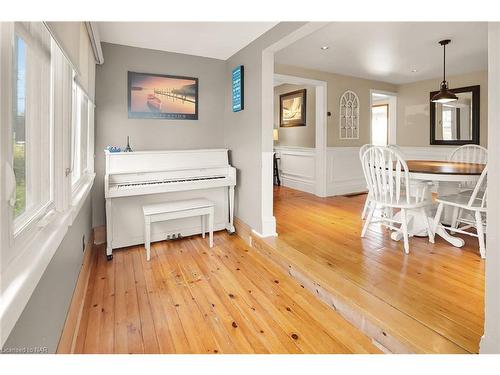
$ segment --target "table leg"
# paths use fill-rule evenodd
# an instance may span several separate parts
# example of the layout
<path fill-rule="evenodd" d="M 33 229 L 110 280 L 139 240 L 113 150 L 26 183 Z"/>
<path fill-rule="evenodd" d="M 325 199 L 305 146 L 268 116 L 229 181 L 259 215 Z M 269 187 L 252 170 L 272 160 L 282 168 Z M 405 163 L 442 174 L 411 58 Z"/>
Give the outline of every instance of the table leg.
<path fill-rule="evenodd" d="M 427 237 L 428 236 L 425 223 L 423 220 L 422 215 L 419 215 L 418 210 L 407 210 L 408 224 L 408 232 L 410 237 L 415 236 Z M 438 235 L 451 244 L 456 247 L 460 247 L 464 246 L 465 242 L 462 238 L 455 237 L 439 226 L 434 234 L 434 236 Z M 427 219 L 432 230 L 432 224 L 435 214 L 436 205 L 433 205 L 426 208 Z M 391 239 L 397 241 L 401 240 L 403 236 L 400 231 L 394 231 L 391 235 Z M 394 215 L 394 220 L 401 221 L 400 211 Z"/>
<path fill-rule="evenodd" d="M 437 192 L 438 196 L 443 196 L 457 194 L 460 192 L 460 186 L 458 182 L 450 182 L 438 181 L 438 187 Z M 449 206 L 445 206 L 442 214 L 441 223 L 447 225 L 451 225 L 453 221 L 453 207 Z"/>

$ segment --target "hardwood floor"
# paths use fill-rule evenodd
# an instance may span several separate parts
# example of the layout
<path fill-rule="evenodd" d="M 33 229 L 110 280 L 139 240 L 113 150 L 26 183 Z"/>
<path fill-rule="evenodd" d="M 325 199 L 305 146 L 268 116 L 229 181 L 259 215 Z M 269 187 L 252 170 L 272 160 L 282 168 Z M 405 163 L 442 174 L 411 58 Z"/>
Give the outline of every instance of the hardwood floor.
<path fill-rule="evenodd" d="M 413 339 L 422 342 L 415 344 L 416 351 L 455 352 L 478 352 L 479 341 L 483 333 L 484 301 L 484 262 L 479 255 L 477 240 L 468 236 L 462 236 L 467 244 L 462 248 L 455 248 L 438 237 L 434 245 L 425 238 L 410 238 L 410 254 L 405 255 L 401 243 L 392 241 L 389 236 L 390 232 L 376 224 L 370 228 L 366 238 L 360 238 L 362 223 L 360 215 L 366 195 L 342 197 L 319 198 L 313 195 L 283 187 L 275 187 L 274 211 L 277 221 L 278 236 L 274 243 L 289 246 L 280 250 L 285 258 L 295 252 L 295 265 L 322 281 L 324 287 L 340 290 L 348 284 L 354 300 L 364 298 L 374 300 L 362 307 L 365 314 L 370 314 L 409 342 Z M 392 315 L 380 316 L 380 311 L 369 311 L 375 304 Z M 412 332 L 403 332 L 403 325 L 413 325 Z M 391 319 L 399 325 L 390 327 Z"/>
<path fill-rule="evenodd" d="M 160 242 L 152 244 L 151 262 L 146 262 L 143 245 L 115 251 L 113 261 L 106 261 L 103 245 L 95 246 L 96 254 L 75 349 L 77 353 L 380 353 L 368 338 L 269 261 L 247 245 L 237 236 L 230 236 L 224 232 L 217 232 L 214 239 L 216 245 L 210 250 L 206 241 L 197 236 L 171 242 Z"/>

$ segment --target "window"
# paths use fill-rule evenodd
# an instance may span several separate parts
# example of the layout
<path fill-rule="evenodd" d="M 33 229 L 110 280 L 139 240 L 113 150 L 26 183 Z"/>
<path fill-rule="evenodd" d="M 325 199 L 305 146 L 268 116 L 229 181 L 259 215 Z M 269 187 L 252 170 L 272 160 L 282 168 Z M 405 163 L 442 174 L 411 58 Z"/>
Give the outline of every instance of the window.
<path fill-rule="evenodd" d="M 387 146 L 388 142 L 389 113 L 389 104 L 382 104 L 380 105 L 373 105 L 372 108 L 372 144 L 379 146 Z"/>
<path fill-rule="evenodd" d="M 93 125 L 93 104 L 89 99 L 78 83 L 73 82 L 73 109 L 72 132 L 72 172 L 71 179 L 73 190 L 77 188 L 83 177 L 88 173 L 92 172 L 92 164 L 89 158 L 92 156 L 90 139 L 92 135 Z"/>
<path fill-rule="evenodd" d="M 16 196 L 14 208 L 14 234 L 16 235 L 31 222 L 36 218 L 45 213 L 53 201 L 53 145 L 52 106 L 51 38 L 44 25 L 38 22 L 16 22 L 14 29 L 14 39 L 12 55 L 13 62 L 12 101 L 12 164 L 14 171 L 16 186 L 15 192 Z"/>
<path fill-rule="evenodd" d="M 90 48 L 80 49 L 78 56 L 83 57 L 83 64 L 75 64 L 66 57 L 65 53 L 52 38 L 46 25 L 41 22 L 0 22 L 0 97 L 0 156 L 2 163 L 0 214 L 0 271 L 2 275 L 1 301 L 2 338 L 7 337 L 24 308 L 38 281 L 42 276 L 87 197 L 93 184 L 93 147 L 93 125 L 94 107 L 82 90 L 79 95 L 77 108 L 71 100 L 77 100 L 76 94 L 72 97 L 72 88 L 75 69 L 93 73 L 94 66 Z M 80 187 L 76 194 L 72 195 L 71 175 L 67 172 L 72 169 L 72 114 L 78 109 L 78 144 L 74 144 L 77 151 L 79 177 L 88 174 L 88 178 L 80 179 L 73 188 Z M 93 90 L 94 76 L 79 78 L 89 83 L 89 87 Z M 88 42 L 85 34 L 81 34 L 83 42 Z M 84 24 L 78 23 L 81 32 Z"/>

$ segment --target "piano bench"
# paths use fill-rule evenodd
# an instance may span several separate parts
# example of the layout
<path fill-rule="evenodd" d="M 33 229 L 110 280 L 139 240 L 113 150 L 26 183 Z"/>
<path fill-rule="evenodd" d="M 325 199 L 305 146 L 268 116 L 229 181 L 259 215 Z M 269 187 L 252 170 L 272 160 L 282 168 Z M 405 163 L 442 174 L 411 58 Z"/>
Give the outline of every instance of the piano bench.
<path fill-rule="evenodd" d="M 201 216 L 201 223 L 202 237 L 205 238 L 206 228 L 206 217 L 208 217 L 209 246 L 213 247 L 214 210 L 215 203 L 207 199 L 195 199 L 172 201 L 162 203 L 143 205 L 144 225 L 144 235 L 147 260 L 150 260 L 151 223 L 189 217 Z"/>

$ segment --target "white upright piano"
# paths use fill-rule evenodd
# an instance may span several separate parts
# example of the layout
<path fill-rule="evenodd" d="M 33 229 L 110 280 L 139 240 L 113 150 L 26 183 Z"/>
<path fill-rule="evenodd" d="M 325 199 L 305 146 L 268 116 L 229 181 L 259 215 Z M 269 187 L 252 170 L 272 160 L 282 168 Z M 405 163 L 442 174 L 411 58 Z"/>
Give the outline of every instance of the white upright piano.
<path fill-rule="evenodd" d="M 214 230 L 226 230 L 230 233 L 234 233 L 233 217 L 234 205 L 234 188 L 236 184 L 236 169 L 228 164 L 228 149 L 208 149 L 202 150 L 154 151 L 123 152 L 113 153 L 105 150 L 106 167 L 105 186 L 107 237 L 107 258 L 111 261 L 113 249 L 144 243 L 142 206 L 145 204 L 193 198 L 206 198 L 215 202 Z M 151 242 L 178 236 L 187 236 L 201 233 L 201 220 L 193 217 L 158 223 L 151 230 Z"/>

